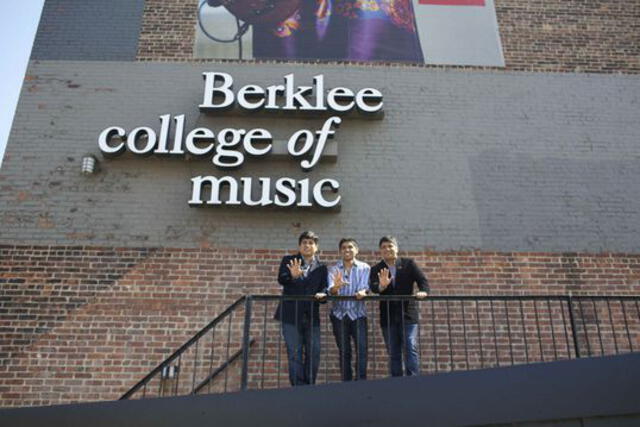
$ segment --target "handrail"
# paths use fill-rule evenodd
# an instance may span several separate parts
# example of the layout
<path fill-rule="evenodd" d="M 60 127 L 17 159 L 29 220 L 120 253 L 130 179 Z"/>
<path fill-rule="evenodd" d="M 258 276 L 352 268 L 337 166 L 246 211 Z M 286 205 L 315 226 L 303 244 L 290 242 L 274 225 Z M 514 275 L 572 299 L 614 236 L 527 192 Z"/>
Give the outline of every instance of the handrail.
<path fill-rule="evenodd" d="M 197 393 L 226 369 L 243 354 L 244 348 L 242 348 L 229 357 L 229 359 L 221 364 L 220 366 L 213 371 L 192 390 L 190 394 L 197 394 Z M 250 348 L 255 342 L 255 339 L 251 338 L 249 344 Z"/>
<path fill-rule="evenodd" d="M 450 309 L 457 310 L 457 305 L 451 306 L 451 302 L 460 302 L 465 365 L 469 368 L 469 353 L 467 348 L 468 326 L 472 328 L 477 336 L 480 354 L 480 365 L 484 366 L 484 361 L 482 339 L 493 341 L 493 347 L 489 349 L 499 366 L 501 356 L 498 349 L 498 340 L 504 340 L 503 345 L 507 343 L 512 365 L 514 361 L 514 347 L 519 339 L 525 341 L 517 345 L 523 346 L 525 360 L 529 363 L 529 352 L 532 348 L 527 342 L 527 338 L 537 343 L 539 351 L 532 349 L 544 361 L 544 353 L 553 350 L 552 359 L 590 356 L 595 354 L 591 351 L 589 339 L 597 339 L 594 344 L 600 343 L 600 354 L 605 354 L 601 332 L 601 322 L 606 315 L 609 317 L 605 332 L 613 340 L 616 355 L 621 351 L 637 351 L 632 340 L 625 308 L 633 310 L 640 317 L 640 295 L 578 295 L 570 294 L 475 295 L 431 295 L 419 299 L 414 295 L 369 295 L 359 300 L 368 302 L 411 301 L 429 305 L 421 305 L 427 312 L 431 311 L 430 331 L 426 333 L 433 337 L 432 347 L 436 358 L 438 354 L 437 345 L 443 345 L 449 351 L 449 364 L 453 366 L 454 358 Z M 328 295 L 320 300 L 312 296 L 302 296 L 274 294 L 266 295 L 262 294 L 240 297 L 162 362 L 119 399 L 127 399 L 143 387 L 142 395 L 144 399 L 147 388 L 152 379 L 178 358 L 174 393 L 178 393 L 178 381 L 184 357 L 193 357 L 183 354 L 195 344 L 195 353 L 193 375 L 193 382 L 190 393 L 198 393 L 218 375 L 223 372 L 242 355 L 240 390 L 247 390 L 248 381 L 256 381 L 255 364 L 251 379 L 249 377 L 249 369 L 250 347 L 255 343 L 255 339 L 250 337 L 253 323 L 252 315 L 262 319 L 262 373 L 264 377 L 266 340 L 267 308 L 270 303 L 286 301 L 296 301 L 321 303 L 354 300 L 359 299 L 354 296 L 336 296 Z M 226 333 L 226 360 L 214 370 L 210 372 L 205 371 L 206 377 L 196 385 L 196 362 L 198 358 L 198 342 L 206 334 L 231 315 L 244 303 L 244 319 L 233 320 L 242 326 L 241 337 L 237 335 L 239 329 L 235 329 L 234 342 L 240 341 L 240 348 L 231 355 L 229 353 L 233 317 L 229 318 L 229 325 Z M 440 302 L 446 316 L 445 324 L 448 337 L 443 342 L 436 330 L 434 302 Z M 499 303 L 500 308 L 495 313 L 499 316 L 502 310 L 505 318 L 506 331 L 499 332 L 496 328 L 496 318 L 494 314 L 494 302 Z M 525 326 L 525 307 L 535 318 L 535 324 L 529 335 Z M 612 309 L 621 309 L 624 325 L 613 323 Z M 588 327 L 583 305 L 594 314 L 596 323 Z M 552 349 L 543 349 L 543 341 L 541 335 L 545 333 L 551 334 Z M 465 321 L 465 302 L 476 302 L 475 310 L 472 305 Z M 488 316 L 481 323 L 480 310 L 482 304 L 488 312 Z M 556 314 L 555 326 L 550 303 L 561 309 Z M 257 302 L 265 303 L 259 312 L 253 311 L 252 306 Z M 602 310 L 606 309 L 598 320 L 596 302 L 601 303 Z M 270 342 L 278 348 L 281 344 L 281 337 L 278 332 L 276 341 Z M 278 349 L 276 371 L 280 371 L 280 351 Z M 224 391 L 227 392 L 227 378 L 225 373 Z M 614 325 L 620 326 L 622 332 L 614 331 Z M 533 305 L 523 306 L 524 301 L 531 301 Z M 481 330 L 488 327 L 486 331 L 489 335 L 483 336 Z M 585 353 L 580 343 L 587 343 Z M 541 329 L 541 324 L 547 323 L 546 330 Z M 438 372 L 438 364 L 436 360 L 434 372 Z M 626 331 L 625 342 L 620 336 Z M 280 380 L 279 373 L 276 378 L 277 386 Z M 563 346 L 562 341 L 566 341 L 566 352 Z M 517 330 L 512 334 L 513 326 L 517 326 Z M 507 306 L 515 308 L 514 314 Z M 568 318 L 568 325 L 565 321 L 565 312 Z M 519 306 L 510 304 L 519 301 Z M 161 377 L 160 388 L 165 378 Z M 211 340 L 213 346 L 215 330 Z M 560 345 L 556 347 L 556 336 Z M 510 312 L 517 316 L 510 318 Z M 375 360 L 375 339 L 373 352 Z M 545 319 L 538 318 L 544 313 Z M 491 325 L 494 330 L 491 337 Z M 470 320 L 475 323 L 465 323 Z"/>
<path fill-rule="evenodd" d="M 121 396 L 119 400 L 126 400 L 143 386 L 166 366 L 167 366 L 178 357 L 205 334 L 219 323 L 232 312 L 244 301 L 246 297 L 242 296 L 198 332 L 184 344 L 157 366 L 148 374 L 128 391 Z"/>
<path fill-rule="evenodd" d="M 633 301 L 637 300 L 640 296 L 622 295 L 589 295 L 535 294 L 524 294 L 520 295 L 439 295 L 437 296 L 429 295 L 425 298 L 419 299 L 414 295 L 395 295 L 391 296 L 381 295 L 368 295 L 362 300 L 375 301 L 393 300 L 396 301 L 423 301 L 432 300 L 436 301 L 457 300 L 475 300 L 483 301 L 496 300 L 504 300 L 508 301 L 525 299 L 530 300 L 568 300 L 569 298 L 578 299 L 618 300 Z M 265 301 L 272 300 L 303 301 L 319 301 L 313 296 L 277 295 L 249 295 L 254 301 L 259 300 Z M 321 301 L 357 300 L 356 296 L 336 296 L 328 295 Z"/>

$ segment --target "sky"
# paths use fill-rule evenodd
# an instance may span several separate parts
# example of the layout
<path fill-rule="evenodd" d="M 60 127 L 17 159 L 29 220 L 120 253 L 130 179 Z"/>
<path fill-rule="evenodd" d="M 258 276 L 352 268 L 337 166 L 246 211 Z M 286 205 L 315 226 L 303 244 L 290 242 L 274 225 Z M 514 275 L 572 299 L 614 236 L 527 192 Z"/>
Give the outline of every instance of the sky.
<path fill-rule="evenodd" d="M 1 104 L 0 113 L 0 167 L 4 156 L 6 145 L 23 81 L 44 0 L 32 0 L 10 1 L 0 1 L 0 15 L 4 18 L 0 30 L 0 100 Z"/>

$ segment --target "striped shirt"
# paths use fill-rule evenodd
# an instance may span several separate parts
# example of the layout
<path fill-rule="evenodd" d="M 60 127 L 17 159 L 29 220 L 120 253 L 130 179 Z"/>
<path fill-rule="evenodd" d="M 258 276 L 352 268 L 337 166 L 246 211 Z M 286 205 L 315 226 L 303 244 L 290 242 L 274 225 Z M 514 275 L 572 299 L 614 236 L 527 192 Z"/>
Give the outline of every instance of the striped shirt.
<path fill-rule="evenodd" d="M 346 271 L 342 259 L 338 263 L 330 268 L 328 274 L 328 288 L 330 289 L 334 284 L 333 277 L 338 270 L 342 273 L 343 281 L 348 283 L 338 290 L 338 295 L 343 296 L 354 296 L 358 291 L 365 290 L 369 290 L 369 282 L 370 266 L 362 261 L 354 260 L 351 271 Z M 364 301 L 351 301 L 334 301 L 332 309 L 332 314 L 339 319 L 342 319 L 345 315 L 354 320 L 361 317 L 366 317 L 366 310 Z"/>

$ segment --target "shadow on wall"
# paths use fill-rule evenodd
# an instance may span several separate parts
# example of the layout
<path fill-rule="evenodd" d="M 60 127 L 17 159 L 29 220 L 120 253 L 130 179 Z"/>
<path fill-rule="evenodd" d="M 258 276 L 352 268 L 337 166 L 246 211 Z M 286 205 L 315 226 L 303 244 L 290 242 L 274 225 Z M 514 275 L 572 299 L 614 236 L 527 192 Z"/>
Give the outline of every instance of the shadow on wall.
<path fill-rule="evenodd" d="M 640 160 L 627 159 L 595 161 L 565 158 L 544 158 L 527 155 L 507 154 L 493 150 L 484 152 L 470 162 L 470 170 L 472 175 L 473 191 L 479 217 L 479 227 L 483 248 L 508 248 L 521 251 L 535 251 L 640 252 L 640 230 L 637 226 L 640 222 Z"/>

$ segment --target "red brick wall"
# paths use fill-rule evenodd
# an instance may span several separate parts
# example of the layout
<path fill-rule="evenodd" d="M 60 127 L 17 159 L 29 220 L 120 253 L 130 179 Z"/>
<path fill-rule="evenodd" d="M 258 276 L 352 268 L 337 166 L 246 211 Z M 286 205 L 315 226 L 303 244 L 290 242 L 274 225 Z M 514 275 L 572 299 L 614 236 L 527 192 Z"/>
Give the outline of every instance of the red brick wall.
<path fill-rule="evenodd" d="M 191 59 L 193 55 L 193 47 L 195 38 L 196 12 L 198 2 L 189 0 L 145 0 L 145 5 L 139 39 L 137 60 L 178 60 Z"/>
<path fill-rule="evenodd" d="M 0 246 L 0 312 L 3 316 L 0 331 L 0 406 L 24 406 L 112 399 L 117 398 L 233 301 L 245 294 L 274 294 L 280 291 L 274 279 L 283 250 L 117 248 L 33 246 Z M 436 253 L 410 253 L 429 276 L 433 295 L 589 294 L 615 294 L 638 295 L 640 288 L 640 255 L 612 254 L 593 255 L 585 254 L 460 252 Z M 449 315 L 454 326 L 453 345 L 456 349 L 454 359 L 450 360 L 445 306 L 439 301 L 433 308 L 437 326 L 429 324 L 421 333 L 428 354 L 435 332 L 439 370 L 466 369 L 460 303 L 451 304 Z M 278 376 L 275 364 L 278 345 L 277 323 L 271 320 L 273 305 L 267 308 L 267 386 L 275 386 Z M 372 375 L 385 376 L 386 360 L 377 326 L 372 325 L 377 349 L 370 358 Z M 252 358 L 251 386 L 261 386 L 262 336 L 257 332 Z M 640 320 L 631 303 L 626 307 L 633 345 L 640 349 Z M 491 338 L 489 306 L 480 304 L 478 308 L 484 336 Z M 469 355 L 472 367 L 490 366 L 491 340 L 483 348 L 486 362 L 481 364 L 477 349 Z M 225 324 L 216 329 L 216 363 L 224 358 Z M 232 323 L 232 342 L 239 347 L 242 314 L 239 310 Z M 329 342 L 323 360 L 336 361 L 333 339 L 325 325 L 324 340 Z M 501 361 L 509 365 L 509 344 L 504 336 L 497 341 Z M 253 325 L 262 327 L 265 305 L 255 304 Z M 321 379 L 328 373 L 330 381 L 337 378 L 336 363 L 321 366 Z M 543 320 L 544 352 L 551 355 L 549 327 Z M 538 343 L 532 343 L 537 331 L 528 326 L 530 357 L 534 357 Z M 474 304 L 465 305 L 468 324 L 477 324 Z M 520 313 L 517 303 L 508 306 L 515 330 Z M 587 305 L 583 317 L 591 317 L 586 327 L 594 331 L 593 315 L 597 313 Z M 622 351 L 629 351 L 625 335 L 617 334 L 617 343 Z M 523 344 L 515 341 L 516 362 L 523 360 Z M 527 322 L 534 316 L 531 303 L 524 303 Z M 435 360 L 423 360 L 423 369 L 435 371 Z M 237 384 L 237 367 L 233 368 L 228 384 Z M 621 324 L 620 309 L 613 309 L 614 323 Z M 605 345 L 609 354 L 612 349 L 613 337 L 609 333 Z M 367 252 L 361 257 L 370 262 L 376 259 L 375 253 Z M 283 359 L 279 376 L 282 385 L 286 382 Z M 498 329 L 504 333 L 506 326 L 497 313 Z M 336 252 L 324 252 L 325 260 L 335 260 Z M 559 336 L 563 333 L 562 325 L 552 327 Z M 547 313 L 545 306 L 538 306 L 541 318 Z M 431 314 L 428 303 L 423 310 L 423 317 Z M 222 388 L 222 377 L 214 386 L 214 390 Z M 184 367 L 183 378 L 190 376 L 190 370 Z M 553 312 L 559 314 L 560 306 L 551 306 Z M 200 347 L 200 358 L 208 351 Z M 600 311 L 600 322 L 606 315 Z"/>
<path fill-rule="evenodd" d="M 507 68 L 514 70 L 596 72 L 609 73 L 613 72 L 640 73 L 640 2 L 635 1 L 601 0 L 580 1 L 574 0 L 533 1 L 529 0 L 495 0 L 497 14 Z"/>
<path fill-rule="evenodd" d="M 495 4 L 507 70 L 614 73 L 640 73 L 640 1 L 601 0 L 584 1 L 576 0 L 533 1 L 529 0 L 496 0 Z M 138 60 L 192 60 L 196 21 L 196 1 L 172 0 L 146 0 L 138 51 Z"/>

